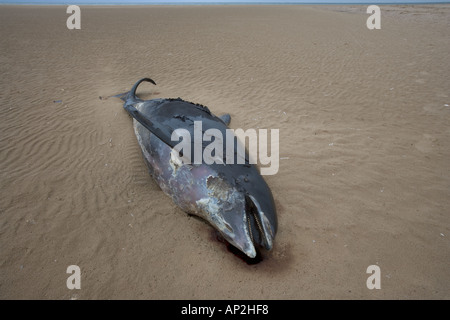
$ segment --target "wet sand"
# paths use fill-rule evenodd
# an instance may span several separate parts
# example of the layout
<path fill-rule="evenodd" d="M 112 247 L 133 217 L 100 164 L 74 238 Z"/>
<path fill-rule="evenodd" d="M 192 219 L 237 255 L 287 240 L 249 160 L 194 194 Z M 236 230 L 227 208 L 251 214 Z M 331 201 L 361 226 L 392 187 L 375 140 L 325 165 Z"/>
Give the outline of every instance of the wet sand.
<path fill-rule="evenodd" d="M 0 6 L 0 192 L 0 299 L 450 299 L 450 96 L 450 6 L 427 6 L 381 6 L 381 30 L 368 30 L 366 6 L 229 6 L 81 7 L 81 30 L 66 29 L 66 6 Z M 143 97 L 177 97 L 207 105 L 214 114 L 231 113 L 231 128 L 280 129 L 280 166 L 277 174 L 265 177 L 275 197 L 280 227 L 272 252 L 263 252 L 263 262 L 248 266 L 217 241 L 210 226 L 183 213 L 160 189 L 147 172 L 130 120 L 119 99 L 99 99 L 129 90 L 135 81 L 145 76 L 155 79 L 157 86 L 144 85 L 139 89 Z M 81 270 L 81 290 L 69 290 L 66 286 L 68 265 L 78 265 Z M 366 283 L 369 265 L 379 265 L 381 273 L 381 289 L 368 290 Z"/>

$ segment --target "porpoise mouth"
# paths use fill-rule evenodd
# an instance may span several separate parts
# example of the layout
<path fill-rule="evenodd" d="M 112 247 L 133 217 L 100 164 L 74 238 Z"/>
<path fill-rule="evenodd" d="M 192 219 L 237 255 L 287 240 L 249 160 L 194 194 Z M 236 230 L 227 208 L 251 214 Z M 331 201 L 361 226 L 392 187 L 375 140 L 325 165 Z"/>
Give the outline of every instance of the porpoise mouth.
<path fill-rule="evenodd" d="M 239 241 L 234 240 L 228 241 L 224 238 L 218 239 L 226 243 L 228 251 L 229 251 L 250 265 L 260 263 L 263 259 L 263 258 L 260 248 L 262 247 L 268 250 L 270 250 L 272 246 L 272 237 L 270 233 L 266 232 L 262 220 L 265 216 L 261 213 L 257 203 L 251 196 L 246 196 L 245 205 L 245 220 L 244 237 L 238 237 Z"/>
<path fill-rule="evenodd" d="M 271 250 L 273 245 L 273 240 L 274 236 L 271 225 L 267 219 L 266 215 L 263 211 L 256 199 L 253 196 L 249 195 L 246 198 L 246 211 L 247 223 L 250 237 L 256 249 L 257 245 L 265 248 L 267 250 Z"/>
<path fill-rule="evenodd" d="M 246 210 L 247 224 L 249 232 L 249 235 L 255 248 L 260 244 L 261 240 L 264 236 L 264 231 L 262 227 L 261 222 L 258 217 L 257 209 L 253 202 L 247 196 L 246 198 Z"/>

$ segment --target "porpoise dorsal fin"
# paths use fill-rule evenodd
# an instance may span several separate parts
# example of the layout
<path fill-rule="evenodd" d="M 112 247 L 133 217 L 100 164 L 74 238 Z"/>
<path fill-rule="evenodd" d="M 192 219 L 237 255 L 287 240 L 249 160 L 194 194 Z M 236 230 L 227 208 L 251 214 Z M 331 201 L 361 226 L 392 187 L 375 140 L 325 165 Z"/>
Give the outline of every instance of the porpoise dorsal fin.
<path fill-rule="evenodd" d="M 229 125 L 231 121 L 231 117 L 230 114 L 226 113 L 228 114 L 225 114 L 219 117 L 219 119 L 221 119 L 227 126 Z"/>

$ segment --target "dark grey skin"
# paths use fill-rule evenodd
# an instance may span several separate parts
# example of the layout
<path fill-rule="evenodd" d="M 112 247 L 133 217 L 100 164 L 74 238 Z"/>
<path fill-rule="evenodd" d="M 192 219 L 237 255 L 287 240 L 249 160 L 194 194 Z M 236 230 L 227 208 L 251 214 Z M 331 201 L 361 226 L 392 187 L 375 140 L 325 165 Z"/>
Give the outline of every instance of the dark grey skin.
<path fill-rule="evenodd" d="M 194 134 L 194 121 L 202 121 L 203 132 L 211 128 L 219 129 L 223 137 L 223 155 L 226 154 L 226 130 L 230 120 L 229 114 L 218 118 L 206 107 L 179 99 L 155 99 L 143 101 L 136 96 L 136 89 L 143 81 L 157 84 L 147 77 L 137 81 L 129 93 L 118 95 L 124 102 L 124 108 L 134 119 L 134 130 L 150 173 L 165 193 L 185 212 L 205 219 L 231 244 L 251 258 L 256 256 L 256 245 L 271 251 L 277 230 L 277 218 L 275 205 L 271 191 L 256 167 L 248 162 L 248 154 L 244 164 L 229 164 L 219 163 L 207 164 L 202 160 L 202 164 L 191 164 L 181 161 L 189 156 L 181 154 L 172 149 L 182 140 L 171 141 L 173 131 L 180 128 L 188 130 L 193 138 Z M 192 153 L 190 159 L 194 159 L 193 155 L 194 149 L 192 138 Z M 203 150 L 211 142 L 203 142 Z M 235 157 L 237 144 L 235 140 Z"/>

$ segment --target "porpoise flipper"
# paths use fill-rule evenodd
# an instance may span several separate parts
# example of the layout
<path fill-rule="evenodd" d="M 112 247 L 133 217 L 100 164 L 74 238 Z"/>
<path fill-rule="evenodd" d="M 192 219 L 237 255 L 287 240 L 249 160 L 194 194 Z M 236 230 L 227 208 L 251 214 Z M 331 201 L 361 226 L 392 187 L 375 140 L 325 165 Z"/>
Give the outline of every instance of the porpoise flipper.
<path fill-rule="evenodd" d="M 140 112 L 131 104 L 124 105 L 124 107 L 129 114 L 147 129 L 165 143 L 172 148 L 179 142 L 171 141 L 172 132 L 170 132 L 162 126 L 157 123 L 153 122 L 147 117 Z"/>

